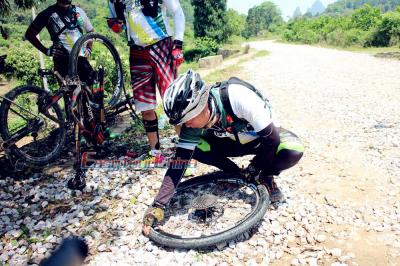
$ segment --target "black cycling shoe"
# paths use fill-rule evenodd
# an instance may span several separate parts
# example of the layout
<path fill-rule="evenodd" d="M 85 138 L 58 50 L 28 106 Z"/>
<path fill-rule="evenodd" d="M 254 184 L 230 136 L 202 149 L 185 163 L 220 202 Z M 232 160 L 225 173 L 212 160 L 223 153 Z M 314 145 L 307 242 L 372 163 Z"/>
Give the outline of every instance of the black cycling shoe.
<path fill-rule="evenodd" d="M 85 174 L 83 171 L 78 171 L 75 176 L 75 177 L 70 179 L 67 183 L 67 187 L 72 190 L 79 190 L 81 191 L 86 187 Z"/>
<path fill-rule="evenodd" d="M 277 186 L 274 180 L 274 176 L 260 176 L 257 181 L 257 183 L 265 185 L 269 193 L 271 203 L 275 203 L 284 201 L 284 196 L 280 189 Z"/>

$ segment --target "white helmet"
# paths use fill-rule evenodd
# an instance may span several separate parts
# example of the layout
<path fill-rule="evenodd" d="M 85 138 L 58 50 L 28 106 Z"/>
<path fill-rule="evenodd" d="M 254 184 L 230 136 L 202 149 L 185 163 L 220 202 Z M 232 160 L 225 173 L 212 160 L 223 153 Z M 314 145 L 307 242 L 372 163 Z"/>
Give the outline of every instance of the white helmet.
<path fill-rule="evenodd" d="M 170 123 L 175 125 L 182 124 L 197 116 L 203 110 L 207 103 L 209 95 L 209 90 L 201 78 L 199 74 L 189 69 L 187 72 L 181 75 L 173 82 L 169 86 L 164 95 L 164 110 L 166 114 L 170 119 Z"/>

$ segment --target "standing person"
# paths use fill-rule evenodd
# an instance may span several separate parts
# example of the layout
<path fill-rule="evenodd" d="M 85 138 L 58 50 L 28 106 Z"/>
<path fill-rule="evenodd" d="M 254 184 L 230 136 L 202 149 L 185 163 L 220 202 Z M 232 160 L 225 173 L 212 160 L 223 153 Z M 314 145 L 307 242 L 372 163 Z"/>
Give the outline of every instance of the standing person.
<path fill-rule="evenodd" d="M 85 33 L 93 32 L 94 29 L 86 13 L 79 7 L 72 5 L 72 0 L 57 0 L 55 4 L 40 12 L 34 20 L 29 26 L 25 34 L 26 39 L 36 48 L 47 56 L 53 57 L 54 71 L 57 71 L 64 78 L 68 73 L 68 65 L 69 55 L 75 42 Z M 89 43 L 84 52 L 82 50 L 82 55 L 78 60 L 78 72 L 81 79 L 82 80 L 90 83 L 90 76 L 93 71 L 88 61 L 85 57 L 91 53 L 91 48 Z M 46 27 L 53 43 L 51 47 L 46 48 L 36 36 Z"/>
<path fill-rule="evenodd" d="M 85 33 L 93 32 L 94 29 L 86 13 L 80 8 L 72 4 L 72 0 L 57 0 L 55 4 L 40 12 L 34 20 L 29 26 L 25 34 L 26 39 L 35 47 L 44 54 L 53 58 L 54 70 L 64 77 L 68 74 L 69 60 L 69 55 L 76 41 Z M 90 43 L 82 50 L 78 60 L 78 73 L 80 80 L 91 86 L 95 80 L 96 75 L 87 58 L 91 53 L 91 43 Z M 75 164 L 74 167 L 77 172 L 76 176 L 68 181 L 68 187 L 71 189 L 83 189 L 85 185 L 84 172 L 80 169 L 80 165 Z M 46 27 L 53 43 L 51 47 L 46 48 L 36 36 Z M 70 97 L 72 92 L 64 94 L 65 111 L 69 110 Z M 67 123 L 71 122 L 70 113 L 67 111 Z"/>
<path fill-rule="evenodd" d="M 156 85 L 158 88 L 159 92 L 162 97 L 170 83 L 176 78 L 177 69 L 183 62 L 183 55 L 182 50 L 185 25 L 185 18 L 179 0 L 109 0 L 109 5 L 111 17 L 108 21 L 108 25 L 114 32 L 119 33 L 126 29 L 130 51 L 130 64 L 131 82 L 135 103 L 136 110 L 141 112 L 145 130 L 148 138 L 149 144 L 151 149 L 148 155 L 155 157 L 161 155 L 158 129 L 158 120 L 155 111 L 157 105 L 156 98 Z M 172 15 L 174 23 L 175 34 L 173 35 L 168 22 L 167 11 Z"/>
<path fill-rule="evenodd" d="M 298 137 L 290 131 L 280 127 L 275 120 L 268 100 L 252 85 L 237 78 L 231 78 L 227 81 L 218 83 L 210 87 L 205 85 L 199 74 L 190 70 L 174 81 L 170 86 L 164 96 L 164 109 L 172 124 L 182 126 L 176 151 L 173 158 L 185 161 L 193 159 L 205 164 L 217 167 L 227 173 L 239 174 L 246 178 L 266 186 L 272 203 L 282 201 L 284 196 L 274 180 L 282 171 L 296 165 L 303 155 L 304 148 Z M 150 227 L 164 219 L 164 208 L 172 198 L 188 164 L 183 164 L 182 168 L 176 168 L 172 165 L 167 171 L 159 191 L 152 204 L 145 213 L 143 231 L 145 235 L 149 234 Z M 228 157 L 240 157 L 251 154 L 255 155 L 246 169 L 242 170 Z"/>

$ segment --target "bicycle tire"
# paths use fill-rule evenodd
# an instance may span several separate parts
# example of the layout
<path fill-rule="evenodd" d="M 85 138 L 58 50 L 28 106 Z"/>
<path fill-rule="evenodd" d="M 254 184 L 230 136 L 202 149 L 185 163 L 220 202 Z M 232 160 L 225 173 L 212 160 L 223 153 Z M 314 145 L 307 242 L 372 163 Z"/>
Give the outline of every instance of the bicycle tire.
<path fill-rule="evenodd" d="M 79 38 L 74 45 L 70 54 L 69 59 L 69 71 L 68 73 L 70 77 L 78 76 L 78 59 L 82 50 L 86 44 L 90 41 L 98 41 L 105 45 L 111 54 L 114 60 L 117 69 L 118 81 L 114 88 L 111 99 L 109 100 L 108 105 L 112 108 L 118 103 L 122 92 L 124 89 L 124 80 L 123 69 L 120 57 L 115 47 L 109 39 L 102 35 L 95 33 L 88 33 Z"/>
<path fill-rule="evenodd" d="M 52 162 L 59 157 L 62 151 L 66 141 L 66 128 L 64 124 L 59 127 L 60 131 L 58 135 L 59 136 L 56 142 L 57 144 L 53 150 L 44 157 L 34 157 L 30 156 L 25 153 L 19 148 L 14 144 L 9 147 L 8 146 L 8 150 L 15 158 L 22 159 L 27 163 L 32 166 L 37 167 L 42 167 Z M 6 141 L 11 138 L 10 131 L 9 133 L 7 118 L 9 113 L 10 107 L 13 104 L 8 101 L 3 100 L 0 106 L 0 134 L 4 141 Z M 30 85 L 23 86 L 19 86 L 13 89 L 4 96 L 12 101 L 16 99 L 18 95 L 20 95 L 26 92 L 30 92 L 35 93 L 39 96 L 43 96 L 45 94 L 50 96 L 50 93 L 39 87 Z M 52 106 L 58 120 L 64 121 L 63 111 L 59 105 L 56 103 L 52 105 Z"/>
<path fill-rule="evenodd" d="M 151 228 L 149 236 L 150 239 L 160 245 L 172 248 L 195 249 L 209 249 L 225 243 L 225 244 L 232 240 L 237 239 L 249 232 L 253 227 L 259 223 L 264 216 L 270 204 L 269 195 L 264 185 L 259 185 L 256 190 L 260 199 L 257 203 L 254 209 L 250 215 L 238 225 L 232 228 L 214 235 L 203 237 L 187 238 L 183 238 L 173 235 Z M 193 178 L 183 182 L 178 187 L 176 193 L 188 187 L 198 184 L 202 184 L 214 181 L 218 179 L 223 180 L 242 181 L 242 179 L 233 177 L 230 178 L 212 175 L 207 176 L 202 176 Z"/>

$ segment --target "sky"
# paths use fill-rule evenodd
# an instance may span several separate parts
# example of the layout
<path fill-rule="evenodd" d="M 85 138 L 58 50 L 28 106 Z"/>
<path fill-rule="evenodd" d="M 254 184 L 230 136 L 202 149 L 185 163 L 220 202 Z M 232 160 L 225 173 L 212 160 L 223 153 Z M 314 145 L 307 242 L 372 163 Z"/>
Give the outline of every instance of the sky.
<path fill-rule="evenodd" d="M 309 7 L 311 7 L 315 0 L 270 0 L 279 6 L 282 12 L 284 19 L 287 20 L 287 16 L 292 16 L 297 6 L 300 7 L 303 14 L 306 12 Z M 267 0 L 228 0 L 227 2 L 228 8 L 232 8 L 243 14 L 247 14 L 248 9 L 256 5 L 258 5 Z M 320 0 L 326 6 L 331 3 L 335 2 L 337 0 Z"/>

